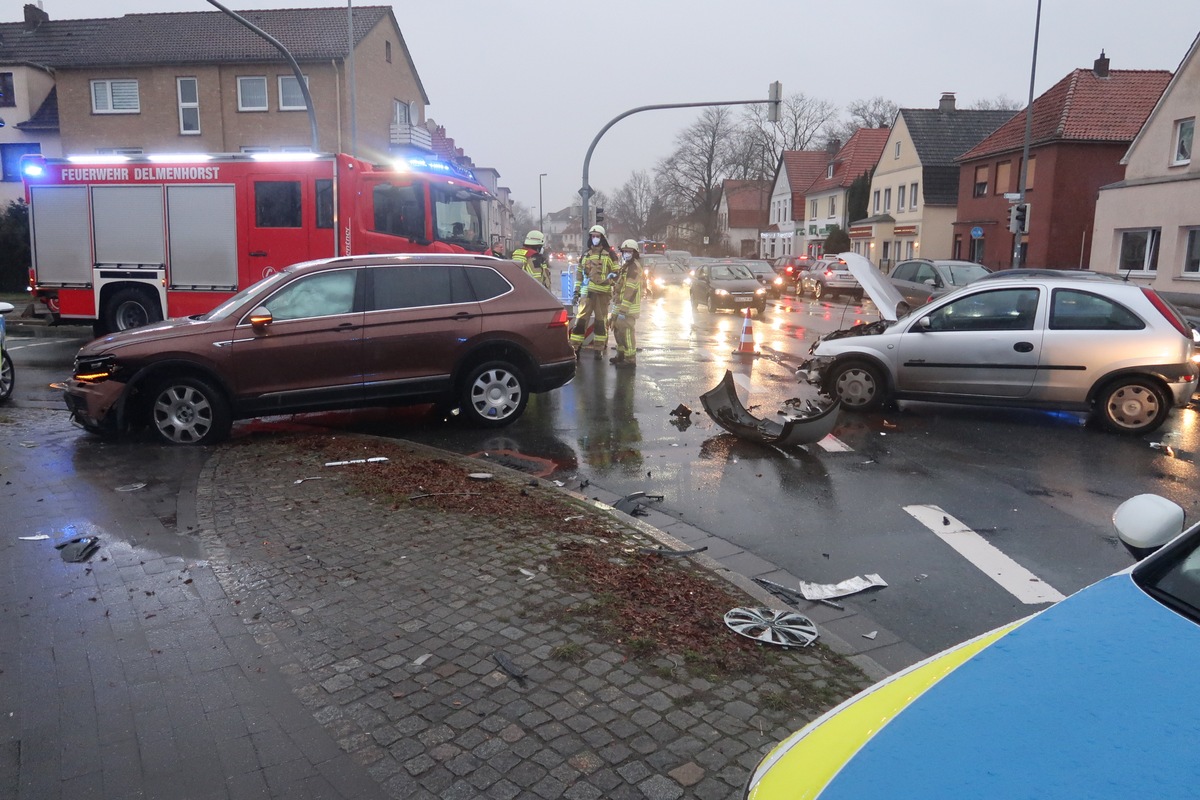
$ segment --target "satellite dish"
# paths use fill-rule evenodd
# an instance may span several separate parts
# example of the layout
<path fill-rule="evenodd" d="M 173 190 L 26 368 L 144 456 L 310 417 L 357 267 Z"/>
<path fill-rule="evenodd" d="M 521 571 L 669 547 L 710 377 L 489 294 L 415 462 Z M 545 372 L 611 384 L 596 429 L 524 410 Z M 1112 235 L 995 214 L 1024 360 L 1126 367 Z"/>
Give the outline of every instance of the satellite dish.
<path fill-rule="evenodd" d="M 416 125 L 420 123 L 419 111 L 419 107 L 416 101 L 409 101 L 408 105 L 409 109 L 409 121 L 411 125 Z"/>

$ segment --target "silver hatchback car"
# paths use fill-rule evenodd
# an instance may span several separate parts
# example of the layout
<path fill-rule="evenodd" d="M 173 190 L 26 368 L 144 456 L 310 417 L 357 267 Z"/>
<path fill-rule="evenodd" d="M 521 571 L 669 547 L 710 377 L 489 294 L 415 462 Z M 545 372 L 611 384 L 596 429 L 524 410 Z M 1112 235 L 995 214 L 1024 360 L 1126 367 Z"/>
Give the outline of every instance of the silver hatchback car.
<path fill-rule="evenodd" d="M 1181 314 L 1153 290 L 1116 279 L 1072 278 L 1070 272 L 1003 277 L 996 275 L 947 294 L 897 320 L 894 312 L 901 298 L 871 264 L 855 254 L 843 254 L 886 319 L 829 334 L 815 342 L 797 374 L 839 400 L 846 409 L 865 411 L 899 399 L 1085 411 L 1110 431 L 1139 435 L 1161 427 L 1171 408 L 1185 406 L 1197 388 L 1196 335 Z"/>

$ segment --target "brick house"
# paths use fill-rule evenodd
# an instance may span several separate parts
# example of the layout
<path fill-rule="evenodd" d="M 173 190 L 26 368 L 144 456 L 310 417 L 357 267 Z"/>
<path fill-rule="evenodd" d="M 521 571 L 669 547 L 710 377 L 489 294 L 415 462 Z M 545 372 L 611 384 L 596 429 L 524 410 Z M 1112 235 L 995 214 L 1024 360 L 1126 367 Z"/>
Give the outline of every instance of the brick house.
<path fill-rule="evenodd" d="M 1022 237 L 1021 266 L 1056 268 L 1080 268 L 1087 265 L 1092 246 L 1092 229 L 1099 188 L 1124 178 L 1123 157 L 1171 78 L 1169 70 L 1109 70 L 1109 61 L 1102 53 L 1092 68 L 1072 71 L 1034 101 L 1026 195 L 1029 206 L 1029 233 Z M 1008 231 L 1009 201 L 1004 194 L 1019 191 L 1026 113 L 1021 112 L 956 160 L 960 163 L 958 215 L 955 222 L 951 257 L 968 259 L 999 270 L 1012 266 L 1016 236 Z"/>
<path fill-rule="evenodd" d="M 757 257 L 760 244 L 760 234 L 767 224 L 770 183 L 764 180 L 724 180 L 718 204 L 717 215 L 717 226 L 721 246 L 726 252 L 743 257 Z"/>

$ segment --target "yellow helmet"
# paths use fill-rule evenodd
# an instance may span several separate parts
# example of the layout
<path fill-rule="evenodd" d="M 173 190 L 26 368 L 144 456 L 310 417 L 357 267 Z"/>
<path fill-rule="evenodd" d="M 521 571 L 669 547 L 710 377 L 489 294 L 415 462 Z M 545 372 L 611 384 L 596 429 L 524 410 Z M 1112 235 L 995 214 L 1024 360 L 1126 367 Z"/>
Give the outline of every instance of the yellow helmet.
<path fill-rule="evenodd" d="M 530 246 L 543 246 L 545 243 L 545 235 L 540 231 L 536 230 L 532 230 L 527 233 L 523 244 Z"/>
<path fill-rule="evenodd" d="M 630 250 L 640 254 L 640 249 L 638 244 L 635 240 L 627 239 L 621 244 L 620 249 L 623 250 Z"/>
<path fill-rule="evenodd" d="M 606 231 L 601 225 L 597 224 L 592 226 L 589 230 L 589 234 L 597 234 L 601 236 L 606 237 Z"/>

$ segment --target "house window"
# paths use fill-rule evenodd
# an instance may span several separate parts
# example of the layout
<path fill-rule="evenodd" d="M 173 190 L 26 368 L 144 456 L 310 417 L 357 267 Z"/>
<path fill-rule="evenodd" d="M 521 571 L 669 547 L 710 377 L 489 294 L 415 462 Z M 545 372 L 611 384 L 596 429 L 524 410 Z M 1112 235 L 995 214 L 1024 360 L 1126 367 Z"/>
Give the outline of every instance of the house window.
<path fill-rule="evenodd" d="M 14 86 L 13 73 L 9 72 L 4 72 L 0 74 L 0 107 L 15 107 L 15 91 Z"/>
<path fill-rule="evenodd" d="M 913 182 L 910 186 L 909 198 L 910 206 L 910 210 L 916 210 L 918 197 L 918 184 Z"/>
<path fill-rule="evenodd" d="M 267 88 L 267 81 L 265 77 L 259 76 L 252 77 L 238 77 L 237 81 L 238 91 L 238 111 L 268 111 Z"/>
<path fill-rule="evenodd" d="M 834 175 L 835 164 L 831 163 L 827 167 L 827 173 L 826 177 L 831 179 Z"/>
<path fill-rule="evenodd" d="M 904 211 L 906 203 L 906 187 L 902 185 L 897 188 L 897 212 L 901 212 Z"/>
<path fill-rule="evenodd" d="M 180 134 L 200 134 L 200 127 L 198 93 L 198 78 L 177 78 L 177 90 L 179 109 Z"/>
<path fill-rule="evenodd" d="M 887 188 L 884 190 L 883 209 L 884 213 L 890 213 L 891 209 L 891 204 L 892 192 L 891 188 Z"/>
<path fill-rule="evenodd" d="M 392 63 L 392 47 L 390 41 L 385 41 L 385 59 L 386 63 Z"/>
<path fill-rule="evenodd" d="M 407 103 L 397 99 L 393 99 L 393 114 L 392 123 L 397 125 L 404 124 L 411 124 L 409 113 L 409 107 Z"/>
<path fill-rule="evenodd" d="M 975 173 L 973 193 L 973 197 L 983 197 L 987 195 L 988 185 L 988 166 L 980 166 L 975 168 Z"/>
<path fill-rule="evenodd" d="M 94 114 L 140 113 L 140 105 L 139 88 L 137 80 L 124 79 L 120 80 L 91 80 L 92 108 Z"/>
<path fill-rule="evenodd" d="M 22 178 L 20 167 L 20 158 L 27 154 L 35 154 L 40 153 L 40 145 L 36 143 L 9 143 L 0 145 L 0 161 L 2 161 L 2 181 L 7 182 L 20 182 Z"/>
<path fill-rule="evenodd" d="M 1172 166 L 1184 165 L 1190 163 L 1192 144 L 1194 131 L 1195 117 L 1183 120 L 1176 121 Z"/>
<path fill-rule="evenodd" d="M 1186 274 L 1200 274 L 1200 229 L 1190 229 L 1188 233 L 1183 272 Z M 5 180 L 9 180 L 6 176 Z"/>
<path fill-rule="evenodd" d="M 303 92 L 299 83 L 294 75 L 288 75 L 278 77 L 279 101 L 279 107 L 280 111 L 289 110 L 307 110 L 307 106 Z M 306 88 L 308 83 L 308 77 L 304 76 Z"/>
<path fill-rule="evenodd" d="M 970 252 L 969 260 L 982 264 L 985 256 L 985 238 L 980 238 L 976 239 L 972 238 L 969 246 Z"/>
<path fill-rule="evenodd" d="M 1120 271 L 1141 271 L 1152 272 L 1157 270 L 1158 249 L 1160 230 L 1156 228 L 1125 231 L 1122 236 L 1119 266 Z"/>
<path fill-rule="evenodd" d="M 901 142 L 897 141 L 894 148 L 894 159 L 899 159 L 901 151 Z"/>
<path fill-rule="evenodd" d="M 1011 187 L 1011 162 L 1006 161 L 997 164 L 994 192 L 995 195 L 1001 195 L 1010 191 Z"/>
<path fill-rule="evenodd" d="M 837 195 L 832 195 L 829 197 L 828 210 L 828 217 L 832 218 L 836 217 L 837 211 Z"/>
<path fill-rule="evenodd" d="M 881 206 L 881 193 L 878 189 L 873 192 L 873 213 L 879 214 Z"/>
<path fill-rule="evenodd" d="M 817 217 L 818 200 L 814 199 L 810 201 L 810 219 L 815 220 Z"/>

